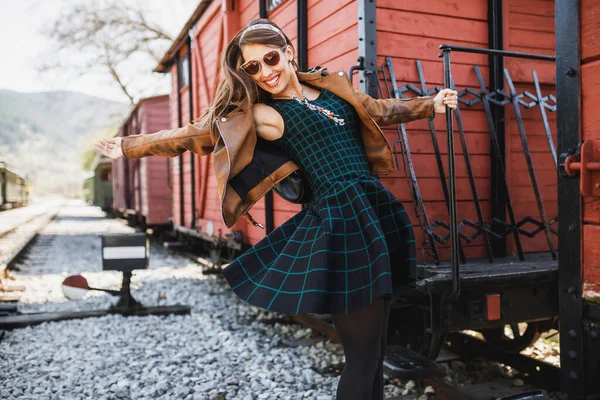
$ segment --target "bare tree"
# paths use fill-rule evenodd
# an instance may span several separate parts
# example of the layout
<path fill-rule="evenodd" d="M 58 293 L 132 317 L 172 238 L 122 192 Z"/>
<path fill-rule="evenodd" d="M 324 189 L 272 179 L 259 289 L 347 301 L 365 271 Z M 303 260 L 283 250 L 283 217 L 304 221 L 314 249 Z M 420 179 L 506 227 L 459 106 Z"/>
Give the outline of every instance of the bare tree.
<path fill-rule="evenodd" d="M 56 47 L 44 63 L 37 68 L 41 71 L 62 70 L 72 70 L 82 75 L 91 71 L 107 73 L 131 102 L 135 103 L 135 84 L 136 74 L 132 74 L 126 65 L 135 62 L 144 66 L 148 73 L 156 65 L 172 41 L 172 37 L 157 23 L 149 20 L 145 3 L 124 2 L 120 0 L 98 0 L 94 1 L 67 2 L 60 16 L 47 30 L 46 34 L 55 40 Z"/>

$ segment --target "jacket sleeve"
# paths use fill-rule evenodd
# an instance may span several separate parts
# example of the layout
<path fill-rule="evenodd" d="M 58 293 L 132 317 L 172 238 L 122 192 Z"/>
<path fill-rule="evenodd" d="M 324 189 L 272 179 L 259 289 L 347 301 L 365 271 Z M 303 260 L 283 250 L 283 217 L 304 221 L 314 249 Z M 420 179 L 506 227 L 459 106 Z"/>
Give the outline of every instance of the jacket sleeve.
<path fill-rule="evenodd" d="M 173 157 L 178 155 L 187 150 L 200 155 L 206 155 L 211 153 L 215 147 L 209 129 L 206 128 L 205 124 L 198 123 L 194 123 L 178 129 L 164 130 L 151 134 L 143 135 L 135 135 L 123 137 L 122 142 L 122 147 L 123 155 L 128 159 L 135 159 L 153 155 Z"/>
<path fill-rule="evenodd" d="M 382 126 L 408 122 L 419 119 L 434 117 L 434 105 L 433 98 L 428 96 L 421 97 L 397 99 L 393 98 L 387 99 L 375 99 L 359 90 L 355 90 L 355 95 L 369 114 L 377 124 Z"/>

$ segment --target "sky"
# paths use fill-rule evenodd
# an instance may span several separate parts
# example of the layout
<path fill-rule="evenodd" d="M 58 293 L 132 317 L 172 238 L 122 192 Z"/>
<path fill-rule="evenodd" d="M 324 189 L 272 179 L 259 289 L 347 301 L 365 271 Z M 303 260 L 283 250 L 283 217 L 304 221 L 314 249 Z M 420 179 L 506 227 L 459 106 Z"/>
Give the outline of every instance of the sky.
<path fill-rule="evenodd" d="M 127 99 L 109 77 L 94 72 L 81 76 L 65 71 L 49 73 L 40 73 L 36 69 L 48 55 L 52 47 L 52 41 L 41 32 L 60 14 L 61 7 L 73 4 L 78 0 L 0 0 L 0 53 L 2 57 L 0 64 L 0 89 L 22 92 L 35 92 L 64 90 L 81 92 L 98 97 L 126 103 Z M 148 6 L 152 20 L 156 21 L 174 37 L 178 35 L 198 4 L 198 0 L 121 0 L 126 3 L 142 2 Z M 154 94 L 166 93 L 170 91 L 170 78 L 168 74 L 164 75 L 150 72 L 147 77 L 149 86 L 156 87 Z M 157 66 L 152 64 L 150 70 Z"/>

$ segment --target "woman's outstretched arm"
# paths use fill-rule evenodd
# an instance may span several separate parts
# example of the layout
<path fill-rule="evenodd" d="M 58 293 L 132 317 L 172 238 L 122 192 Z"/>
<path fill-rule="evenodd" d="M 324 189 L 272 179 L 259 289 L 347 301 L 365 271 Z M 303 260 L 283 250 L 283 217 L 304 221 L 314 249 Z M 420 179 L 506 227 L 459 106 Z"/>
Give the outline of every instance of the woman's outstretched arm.
<path fill-rule="evenodd" d="M 455 109 L 457 105 L 457 92 L 450 89 L 443 89 L 434 97 L 425 96 L 425 97 L 406 98 L 400 99 L 393 98 L 387 99 L 375 99 L 361 91 L 355 90 L 355 94 L 369 115 L 374 119 L 377 124 L 382 126 L 408 122 L 419 119 L 432 117 L 437 113 L 445 113 L 445 106 L 448 105 L 451 109 Z"/>
<path fill-rule="evenodd" d="M 197 122 L 178 129 L 164 130 L 152 134 L 144 135 L 136 135 L 99 140 L 96 144 L 96 149 L 101 153 L 111 158 L 116 159 L 123 157 L 130 159 L 135 159 L 153 155 L 173 157 L 178 155 L 187 150 L 200 155 L 206 155 L 211 153 L 214 148 L 214 143 L 212 139 L 210 131 L 203 122 Z"/>

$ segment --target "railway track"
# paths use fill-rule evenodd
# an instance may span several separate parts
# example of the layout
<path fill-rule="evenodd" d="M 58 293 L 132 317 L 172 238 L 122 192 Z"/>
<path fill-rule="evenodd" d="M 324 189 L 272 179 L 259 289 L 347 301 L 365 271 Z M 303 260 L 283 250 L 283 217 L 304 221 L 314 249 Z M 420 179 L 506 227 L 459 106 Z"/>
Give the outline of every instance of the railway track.
<path fill-rule="evenodd" d="M 26 216 L 25 220 L 11 223 L 12 224 L 0 232 L 0 301 L 13 301 L 18 300 L 19 295 L 14 293 L 20 291 L 20 287 L 12 287 L 6 284 L 6 280 L 9 276 L 9 270 L 13 269 L 31 245 L 37 241 L 39 233 L 55 218 L 63 204 L 59 203 L 46 208 L 41 212 L 36 212 L 32 215 Z M 46 245 L 40 241 L 39 246 Z"/>

